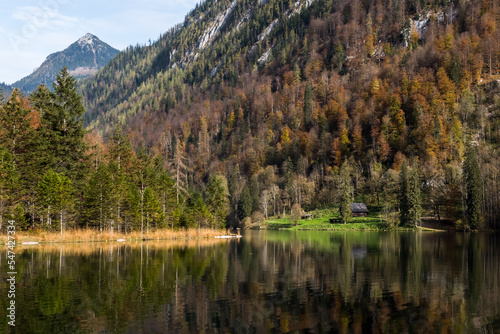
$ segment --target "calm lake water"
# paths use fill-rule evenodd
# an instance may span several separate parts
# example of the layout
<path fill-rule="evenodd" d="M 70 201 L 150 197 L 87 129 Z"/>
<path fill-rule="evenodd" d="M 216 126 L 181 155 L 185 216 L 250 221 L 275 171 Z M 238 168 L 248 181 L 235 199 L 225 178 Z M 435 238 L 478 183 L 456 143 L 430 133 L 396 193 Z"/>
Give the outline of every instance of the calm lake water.
<path fill-rule="evenodd" d="M 7 306 L 6 261 L 5 248 L 1 255 L 1 309 L 0 332 L 27 333 L 332 333 L 500 333 L 500 234 L 487 233 L 407 232 L 331 232 L 248 231 L 240 240 L 181 243 L 146 243 L 130 245 L 52 246 L 17 247 L 16 328 L 9 328 L 4 314 Z"/>

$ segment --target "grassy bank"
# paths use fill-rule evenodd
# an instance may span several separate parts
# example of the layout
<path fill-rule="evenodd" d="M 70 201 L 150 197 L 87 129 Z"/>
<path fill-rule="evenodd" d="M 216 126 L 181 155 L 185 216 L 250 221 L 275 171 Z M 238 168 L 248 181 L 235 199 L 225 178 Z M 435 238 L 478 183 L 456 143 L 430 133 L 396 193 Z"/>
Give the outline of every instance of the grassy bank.
<path fill-rule="evenodd" d="M 40 230 L 20 231 L 16 231 L 16 243 L 20 244 L 24 242 L 53 243 L 81 243 L 104 242 L 116 242 L 120 239 L 129 242 L 134 242 L 144 240 L 183 240 L 206 239 L 226 234 L 226 232 L 221 230 L 203 229 L 194 229 L 173 231 L 168 229 L 151 231 L 148 233 L 143 233 L 142 238 L 140 232 L 134 232 L 125 234 L 121 233 L 100 232 L 92 229 L 83 229 L 81 230 L 70 230 L 63 232 L 63 235 L 56 232 L 49 232 Z M 0 235 L 0 244 L 5 244 L 7 240 L 7 234 Z"/>
<path fill-rule="evenodd" d="M 338 222 L 340 222 L 340 217 L 337 209 L 336 208 L 316 210 L 309 212 L 312 216 L 310 220 L 304 219 L 300 219 L 297 224 L 288 217 L 280 218 L 273 218 L 266 221 L 261 227 L 262 229 L 275 230 L 317 230 L 340 231 L 352 230 L 353 231 L 370 231 L 385 230 L 386 226 L 382 222 L 380 213 L 381 207 L 370 207 L 368 217 L 353 217 L 351 221 L 347 224 L 339 223 L 330 224 L 330 219 L 334 219 Z"/>

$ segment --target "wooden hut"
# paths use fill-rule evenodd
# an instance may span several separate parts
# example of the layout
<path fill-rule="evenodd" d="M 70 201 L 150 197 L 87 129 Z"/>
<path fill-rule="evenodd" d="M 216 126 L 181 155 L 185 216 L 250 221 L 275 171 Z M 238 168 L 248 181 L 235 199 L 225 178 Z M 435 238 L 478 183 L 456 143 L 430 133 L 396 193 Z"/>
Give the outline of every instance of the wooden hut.
<path fill-rule="evenodd" d="M 365 217 L 368 215 L 368 211 L 369 212 L 367 207 L 366 204 L 362 203 L 351 203 L 350 208 L 351 206 L 351 212 L 353 217 Z"/>

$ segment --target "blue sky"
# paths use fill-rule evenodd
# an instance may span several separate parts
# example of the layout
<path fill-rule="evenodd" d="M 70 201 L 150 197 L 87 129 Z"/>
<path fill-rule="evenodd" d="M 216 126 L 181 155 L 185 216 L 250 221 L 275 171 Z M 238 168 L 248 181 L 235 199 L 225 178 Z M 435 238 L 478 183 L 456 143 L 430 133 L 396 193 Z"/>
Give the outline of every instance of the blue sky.
<path fill-rule="evenodd" d="M 147 44 L 149 40 L 154 41 L 163 33 L 176 24 L 183 22 L 185 15 L 200 1 L 194 0 L 64 0 L 24 0 L 15 2 L 1 1 L 0 6 L 1 19 L 0 24 L 0 82 L 12 83 L 28 75 L 45 60 L 48 55 L 54 52 L 61 51 L 87 33 L 92 33 L 108 44 L 120 50 L 130 45 Z"/>

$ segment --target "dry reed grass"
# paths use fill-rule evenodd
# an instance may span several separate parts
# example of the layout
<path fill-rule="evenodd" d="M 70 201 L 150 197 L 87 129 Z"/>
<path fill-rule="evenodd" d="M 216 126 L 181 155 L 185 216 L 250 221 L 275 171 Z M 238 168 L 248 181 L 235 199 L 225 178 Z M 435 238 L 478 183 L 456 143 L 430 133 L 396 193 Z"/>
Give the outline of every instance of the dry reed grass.
<path fill-rule="evenodd" d="M 171 230 L 166 229 L 162 230 L 155 230 L 148 233 L 143 233 L 142 238 L 140 232 L 135 231 L 131 233 L 119 233 L 101 232 L 90 229 L 80 229 L 76 230 L 70 230 L 64 231 L 62 236 L 56 232 L 50 232 L 39 230 L 35 230 L 16 232 L 16 242 L 18 245 L 24 242 L 55 243 L 78 243 L 101 242 L 115 242 L 119 239 L 124 239 L 128 242 L 135 242 L 145 240 L 192 240 L 214 238 L 217 236 L 224 235 L 226 231 L 207 229 Z M 8 236 L 4 234 L 0 236 L 0 243 L 6 244 Z"/>
<path fill-rule="evenodd" d="M 117 251 L 119 247 L 124 247 L 132 249 L 143 247 L 151 249 L 164 250 L 191 248 L 210 247 L 221 244 L 225 242 L 229 242 L 230 239 L 220 239 L 212 238 L 210 239 L 195 239 L 151 241 L 141 242 L 143 241 L 117 243 L 119 242 L 108 242 L 74 243 L 58 244 L 54 243 L 31 245 L 21 245 L 16 248 L 16 252 L 21 253 L 25 251 L 34 250 L 44 253 L 59 253 L 66 256 L 69 255 L 85 256 L 100 251 L 111 254 Z"/>

